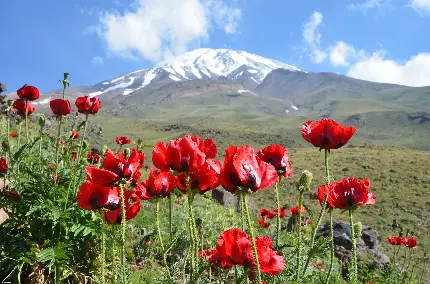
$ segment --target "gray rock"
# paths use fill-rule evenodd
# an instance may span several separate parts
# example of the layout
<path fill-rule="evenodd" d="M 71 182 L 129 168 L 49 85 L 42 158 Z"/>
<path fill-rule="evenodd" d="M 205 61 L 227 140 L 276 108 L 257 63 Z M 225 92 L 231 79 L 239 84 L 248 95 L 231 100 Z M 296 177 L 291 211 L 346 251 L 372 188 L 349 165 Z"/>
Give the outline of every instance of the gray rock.
<path fill-rule="evenodd" d="M 370 267 L 383 267 L 389 265 L 390 261 L 389 257 L 380 251 L 378 249 L 381 239 L 377 231 L 376 231 L 367 225 L 362 225 L 362 236 L 356 239 L 358 257 L 363 261 L 368 261 Z M 349 223 L 340 221 L 333 221 L 333 230 L 335 249 L 335 256 L 343 261 L 350 262 L 352 257 L 351 248 L 352 248 L 352 244 L 350 232 L 350 227 Z M 318 228 L 317 237 L 329 237 L 330 232 L 328 222 Z"/>
<path fill-rule="evenodd" d="M 212 197 L 217 203 L 226 207 L 230 206 L 231 204 L 237 211 L 238 207 L 238 204 L 237 197 L 229 192 L 221 188 L 217 188 L 217 189 L 212 190 Z"/>
<path fill-rule="evenodd" d="M 6 86 L 2 83 L 0 81 L 0 93 L 5 92 L 7 90 Z"/>

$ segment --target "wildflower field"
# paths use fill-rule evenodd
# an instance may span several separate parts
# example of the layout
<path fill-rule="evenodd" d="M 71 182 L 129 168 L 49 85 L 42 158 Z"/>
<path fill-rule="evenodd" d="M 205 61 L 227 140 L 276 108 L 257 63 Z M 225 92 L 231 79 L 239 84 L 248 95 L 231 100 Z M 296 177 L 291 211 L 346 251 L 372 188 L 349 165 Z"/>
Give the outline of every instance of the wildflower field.
<path fill-rule="evenodd" d="M 384 212 L 376 208 L 379 202 L 390 208 L 395 216 L 402 216 L 401 200 L 390 200 L 390 192 L 373 189 L 373 183 L 382 183 L 354 173 L 361 156 L 374 155 L 375 147 L 347 147 L 357 130 L 352 126 L 342 125 L 329 117 L 296 125 L 304 142 L 313 148 L 305 149 L 298 173 L 287 145 L 269 144 L 259 149 L 246 145 L 228 145 L 222 148 L 211 138 L 188 135 L 150 144 L 141 140 L 133 141 L 119 129 L 115 130 L 115 141 L 90 141 L 87 136 L 87 125 L 104 107 L 98 97 L 79 97 L 74 103 L 66 99 L 69 74 L 65 73 L 63 81 L 63 98 L 50 101 L 49 105 L 56 122 L 55 131 L 47 131 L 45 115 L 40 115 L 38 121 L 30 119 L 36 110 L 32 103 L 40 98 L 38 88 L 26 84 L 17 91 L 17 99 L 9 101 L 2 120 L 0 166 L 1 187 L 0 208 L 8 215 L 0 226 L 0 279 L 6 283 L 116 283 L 427 283 L 427 256 L 424 249 L 428 247 L 428 227 L 413 228 L 420 220 L 395 219 L 391 224 L 377 222 Z M 383 229 L 382 243 L 389 260 L 382 266 L 371 265 L 356 249 L 366 224 Z M 335 256 L 334 222 L 338 219 L 347 221 L 348 259 L 340 259 Z M 236 206 L 225 207 L 216 203 L 210 192 L 222 188 L 236 197 Z M 72 126 L 68 123 L 72 112 L 77 111 L 84 122 Z M 348 151 L 348 158 L 339 163 L 336 157 L 339 151 Z M 428 214 L 428 205 L 417 208 L 425 219 Z M 319 234 L 326 221 L 329 231 L 327 236 Z M 95 148 L 91 143 L 115 145 Z M 424 164 L 428 155 L 423 151 L 422 157 Z M 404 164 L 395 169 L 401 172 Z M 386 236 L 387 226 L 392 232 Z"/>

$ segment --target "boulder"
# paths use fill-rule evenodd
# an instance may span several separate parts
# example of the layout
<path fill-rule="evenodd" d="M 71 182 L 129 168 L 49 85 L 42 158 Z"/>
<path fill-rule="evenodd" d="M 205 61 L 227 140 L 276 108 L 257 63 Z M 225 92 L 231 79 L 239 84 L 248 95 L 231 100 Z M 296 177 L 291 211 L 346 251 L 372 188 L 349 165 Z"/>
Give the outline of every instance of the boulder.
<path fill-rule="evenodd" d="M 231 205 L 238 211 L 238 201 L 236 196 L 225 190 L 221 188 L 217 188 L 213 190 L 212 191 L 212 197 L 215 201 L 216 202 L 221 205 L 227 207 Z"/>
<path fill-rule="evenodd" d="M 378 250 L 381 238 L 376 230 L 367 225 L 362 225 L 362 235 L 356 240 L 358 256 L 359 260 L 368 262 L 370 267 L 384 267 L 390 265 L 390 260 L 388 256 Z M 333 230 L 335 249 L 335 256 L 342 260 L 344 262 L 350 262 L 352 257 L 351 249 L 352 247 L 352 243 L 350 233 L 350 227 L 349 223 L 341 221 L 333 221 Z M 317 237 L 329 237 L 330 233 L 329 227 L 329 223 L 327 223 L 318 227 Z"/>

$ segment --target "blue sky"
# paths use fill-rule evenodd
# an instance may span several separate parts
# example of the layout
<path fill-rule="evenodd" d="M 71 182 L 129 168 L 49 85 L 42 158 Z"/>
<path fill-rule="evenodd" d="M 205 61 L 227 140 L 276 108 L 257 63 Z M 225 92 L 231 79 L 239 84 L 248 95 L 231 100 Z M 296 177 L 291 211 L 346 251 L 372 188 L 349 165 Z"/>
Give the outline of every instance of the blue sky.
<path fill-rule="evenodd" d="M 115 0 L 35 1 L 31 0 L 16 0 L 2 2 L 2 14 L 0 18 L 1 41 L 0 46 L 0 80 L 7 85 L 9 91 L 14 91 L 25 83 L 37 86 L 43 92 L 62 87 L 58 81 L 64 72 L 70 72 L 72 85 L 90 85 L 118 75 L 139 69 L 143 69 L 197 47 L 226 48 L 246 51 L 282 61 L 308 71 L 337 73 L 368 80 L 418 86 L 430 85 L 430 0 L 327 0 L 323 1 L 249 0 L 140 0 L 131 1 Z"/>

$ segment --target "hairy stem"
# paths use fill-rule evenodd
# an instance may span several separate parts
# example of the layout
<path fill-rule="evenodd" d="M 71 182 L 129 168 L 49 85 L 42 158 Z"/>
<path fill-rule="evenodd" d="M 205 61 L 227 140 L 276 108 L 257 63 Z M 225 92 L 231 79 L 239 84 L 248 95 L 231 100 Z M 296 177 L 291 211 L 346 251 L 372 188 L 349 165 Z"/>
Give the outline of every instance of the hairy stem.
<path fill-rule="evenodd" d="M 327 201 L 328 197 L 327 192 L 326 192 L 322 203 L 320 211 L 315 227 L 313 227 L 311 238 L 310 251 L 313 249 L 315 242 L 316 235 L 318 227 L 319 226 L 325 212 L 327 205 Z M 325 170 L 326 182 L 327 186 L 330 182 L 329 169 L 329 153 L 328 149 L 325 149 Z M 307 269 L 309 265 L 312 255 L 310 254 L 309 253 L 304 267 L 303 274 L 306 274 Z"/>
<path fill-rule="evenodd" d="M 189 250 L 191 254 L 190 261 L 190 283 L 192 283 L 193 275 L 194 274 L 195 258 L 194 254 L 195 248 L 195 241 L 193 229 L 193 216 L 190 198 L 189 194 L 187 200 L 187 201 L 189 217 L 189 228 L 190 242 L 190 246 Z"/>
<path fill-rule="evenodd" d="M 243 193 L 241 189 L 239 192 L 239 203 L 240 207 L 241 221 L 242 231 L 245 231 L 245 217 L 244 208 L 243 199 L 242 197 Z"/>
<path fill-rule="evenodd" d="M 247 200 L 245 191 L 242 194 L 242 198 L 246 216 L 247 224 L 252 245 L 254 261 L 256 270 L 256 282 L 257 284 L 261 284 L 262 282 L 259 260 L 258 261 L 258 256 L 256 244 L 253 232 L 253 228 L 250 217 Z"/>
<path fill-rule="evenodd" d="M 280 233 L 281 227 L 280 208 L 280 204 L 279 193 L 279 189 L 278 189 L 280 181 L 278 181 L 275 185 L 274 189 L 275 191 L 276 201 L 277 211 L 278 209 L 277 216 L 277 224 L 276 231 L 277 235 L 276 242 L 276 248 L 279 249 L 280 243 Z"/>
<path fill-rule="evenodd" d="M 302 213 L 303 193 L 305 192 L 301 191 L 300 190 L 299 199 L 298 211 L 297 230 L 298 243 L 297 248 L 297 259 L 296 278 L 296 283 L 299 283 L 300 278 L 301 254 L 301 237 L 302 217 Z"/>
<path fill-rule="evenodd" d="M 122 282 L 125 284 L 127 283 L 126 276 L 126 265 L 125 250 L 125 246 L 126 226 L 126 216 L 125 199 L 124 186 L 120 184 L 121 198 L 121 209 L 122 207 L 121 216 L 122 220 L 121 221 L 122 230 L 121 231 L 121 266 Z"/>
<path fill-rule="evenodd" d="M 78 163 L 81 156 L 83 146 L 86 134 L 87 129 L 88 119 L 89 115 L 87 113 L 85 119 L 85 120 L 83 133 L 79 149 L 77 157 L 77 158 Z"/>
<path fill-rule="evenodd" d="M 105 284 L 105 237 L 103 225 L 103 219 L 102 219 L 100 228 L 101 232 L 101 283 L 104 284 Z"/>
<path fill-rule="evenodd" d="M 25 109 L 26 107 L 25 116 L 25 122 L 26 138 L 27 144 L 29 143 L 29 139 L 28 124 L 28 102 L 29 101 L 25 100 Z M 9 133 L 8 134 L 9 136 Z"/>
<path fill-rule="evenodd" d="M 173 238 L 173 232 L 172 215 L 172 210 L 173 204 L 172 206 L 173 201 L 172 194 L 170 194 L 169 197 L 169 236 L 170 242 Z"/>
<path fill-rule="evenodd" d="M 353 210 L 351 207 L 349 210 L 349 217 L 350 227 L 352 246 L 352 262 L 349 275 L 350 281 L 350 283 L 354 284 L 357 283 L 357 261 L 356 242 L 355 233 L 353 219 Z"/>
<path fill-rule="evenodd" d="M 169 267 L 168 267 L 166 259 L 165 250 L 162 238 L 160 226 L 159 215 L 159 201 L 157 198 L 156 203 L 156 220 L 158 235 L 159 240 L 161 249 L 162 251 L 163 263 L 165 267 L 167 273 L 170 279 L 171 277 Z"/>
<path fill-rule="evenodd" d="M 330 237 L 331 241 L 330 250 L 330 264 L 329 269 L 327 275 L 326 282 L 324 283 L 328 284 L 330 279 L 334 261 L 334 245 L 333 226 L 333 218 L 332 209 L 330 209 L 329 212 Z"/>

